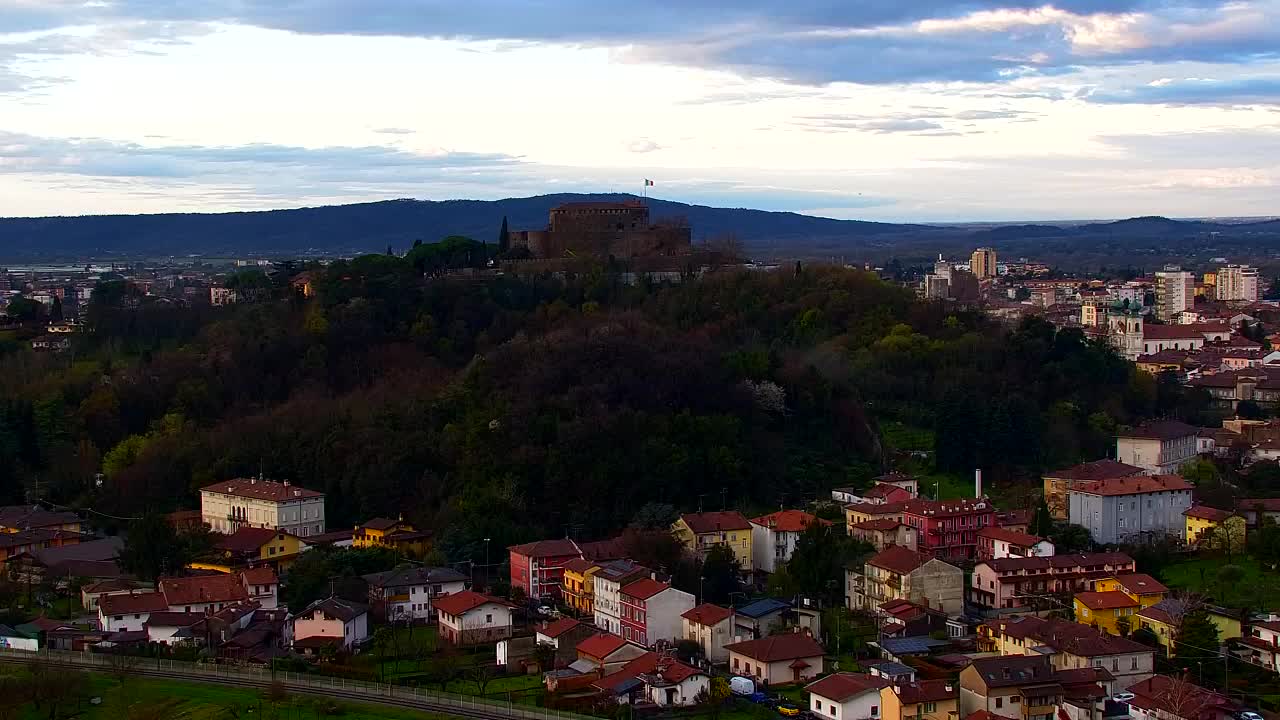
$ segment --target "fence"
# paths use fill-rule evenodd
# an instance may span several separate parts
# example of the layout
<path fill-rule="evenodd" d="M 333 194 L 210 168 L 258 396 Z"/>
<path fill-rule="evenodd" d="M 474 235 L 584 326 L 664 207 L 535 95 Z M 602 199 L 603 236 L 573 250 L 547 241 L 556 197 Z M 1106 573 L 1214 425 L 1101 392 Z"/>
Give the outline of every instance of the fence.
<path fill-rule="evenodd" d="M 0 662 L 25 662 L 40 661 L 109 673 L 120 673 L 264 687 L 278 682 L 291 692 L 330 695 L 363 702 L 405 705 L 428 711 L 487 718 L 513 718 L 519 720 L 600 720 L 587 716 L 480 697 L 391 684 L 347 679 L 307 673 L 272 671 L 267 668 L 222 665 L 210 663 L 196 663 L 159 658 L 141 658 L 82 652 L 44 650 L 37 652 L 0 648 Z"/>

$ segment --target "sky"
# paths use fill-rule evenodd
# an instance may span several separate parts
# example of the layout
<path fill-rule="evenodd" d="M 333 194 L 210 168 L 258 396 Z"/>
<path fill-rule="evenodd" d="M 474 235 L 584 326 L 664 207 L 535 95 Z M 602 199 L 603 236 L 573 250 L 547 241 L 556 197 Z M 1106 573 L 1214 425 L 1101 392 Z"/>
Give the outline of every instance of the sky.
<path fill-rule="evenodd" d="M 653 196 L 690 203 L 793 211 L 838 218 L 922 222 L 1280 215 L 1280 0 L 785 0 L 0 0 L 0 216 L 248 210 L 401 198 L 492 199 L 558 192 L 640 192 L 649 177 Z"/>

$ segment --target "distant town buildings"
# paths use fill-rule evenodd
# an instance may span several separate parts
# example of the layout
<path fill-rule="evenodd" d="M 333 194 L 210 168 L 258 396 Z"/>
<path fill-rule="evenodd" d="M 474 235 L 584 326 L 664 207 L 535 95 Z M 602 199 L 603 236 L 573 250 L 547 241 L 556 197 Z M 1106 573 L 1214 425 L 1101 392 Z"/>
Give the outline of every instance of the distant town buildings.
<path fill-rule="evenodd" d="M 970 267 L 970 271 L 977 279 L 982 280 L 993 278 L 997 276 L 997 253 L 993 248 L 977 248 L 971 255 Z"/>
<path fill-rule="evenodd" d="M 1194 307 L 1195 278 L 1191 272 L 1181 270 L 1179 266 L 1166 266 L 1164 270 L 1155 273 L 1156 311 L 1157 317 L 1167 322 L 1173 321 L 1175 315 Z"/>
<path fill-rule="evenodd" d="M 1244 265 L 1228 265 L 1219 269 L 1216 274 L 1215 287 L 1215 295 L 1218 300 L 1231 301 L 1256 302 L 1259 297 L 1259 273 L 1257 268 Z"/>

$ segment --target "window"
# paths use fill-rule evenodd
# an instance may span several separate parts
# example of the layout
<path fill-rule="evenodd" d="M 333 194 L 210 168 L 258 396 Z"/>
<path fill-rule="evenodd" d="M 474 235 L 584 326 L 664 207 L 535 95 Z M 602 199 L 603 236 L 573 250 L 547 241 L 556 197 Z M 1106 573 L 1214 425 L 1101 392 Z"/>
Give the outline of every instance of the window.
<path fill-rule="evenodd" d="M 1135 655 L 1135 657 L 1131 658 L 1131 670 L 1138 670 L 1138 659 Z"/>
<path fill-rule="evenodd" d="M 924 703 L 924 712 L 932 713 L 936 711 L 936 703 L 930 702 Z"/>
<path fill-rule="evenodd" d="M 878 706 L 872 705 L 870 711 L 870 716 L 874 718 L 879 717 L 879 710 Z"/>
<path fill-rule="evenodd" d="M 739 659 L 735 657 L 732 664 L 734 669 L 737 670 L 739 667 Z"/>
<path fill-rule="evenodd" d="M 1020 696 L 1014 696 L 1010 697 L 1010 704 L 1019 704 L 1021 700 Z"/>
<path fill-rule="evenodd" d="M 995 706 L 998 710 L 999 709 L 1003 707 L 1003 699 L 999 697 L 998 697 L 996 698 L 995 699 Z"/>
<path fill-rule="evenodd" d="M 1118 671 L 1119 667 L 1119 662 L 1117 658 L 1113 658 L 1112 665 L 1112 670 L 1114 671 Z"/>

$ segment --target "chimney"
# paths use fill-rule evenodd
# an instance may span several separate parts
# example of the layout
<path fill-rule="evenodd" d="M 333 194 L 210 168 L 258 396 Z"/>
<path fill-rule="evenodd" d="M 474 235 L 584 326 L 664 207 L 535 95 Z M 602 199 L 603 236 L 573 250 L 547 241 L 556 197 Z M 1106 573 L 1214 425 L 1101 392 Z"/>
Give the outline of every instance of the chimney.
<path fill-rule="evenodd" d="M 250 479 L 251 485 L 256 485 L 257 479 L 258 478 L 252 477 Z"/>
<path fill-rule="evenodd" d="M 983 497 L 982 488 L 982 473 L 981 469 L 975 469 L 974 477 L 975 489 L 975 497 L 979 499 Z"/>
<path fill-rule="evenodd" d="M 283 484 L 286 487 L 290 486 L 290 481 L 284 479 Z"/>

